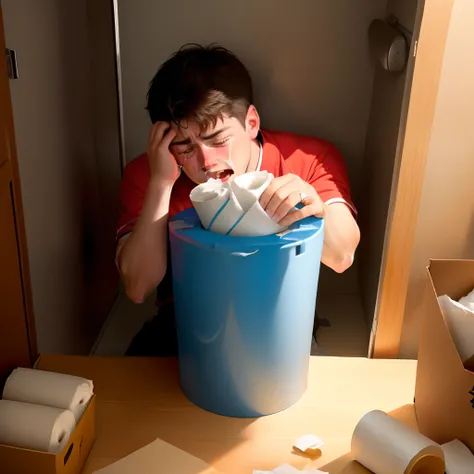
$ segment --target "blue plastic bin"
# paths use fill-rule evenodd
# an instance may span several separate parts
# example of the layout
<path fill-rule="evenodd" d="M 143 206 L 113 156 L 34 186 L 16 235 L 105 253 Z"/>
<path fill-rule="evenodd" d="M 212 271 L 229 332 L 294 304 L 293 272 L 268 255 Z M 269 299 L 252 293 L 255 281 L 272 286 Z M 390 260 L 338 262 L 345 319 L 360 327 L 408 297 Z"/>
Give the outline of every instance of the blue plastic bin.
<path fill-rule="evenodd" d="M 275 413 L 291 406 L 302 396 L 306 389 L 323 239 L 323 220 L 311 217 L 293 225 L 290 232 L 283 236 L 243 237 L 227 236 L 203 230 L 196 211 L 192 208 L 178 214 L 170 223 L 170 239 L 174 297 L 179 349 L 180 378 L 183 391 L 194 404 L 210 412 L 231 417 L 256 417 Z"/>

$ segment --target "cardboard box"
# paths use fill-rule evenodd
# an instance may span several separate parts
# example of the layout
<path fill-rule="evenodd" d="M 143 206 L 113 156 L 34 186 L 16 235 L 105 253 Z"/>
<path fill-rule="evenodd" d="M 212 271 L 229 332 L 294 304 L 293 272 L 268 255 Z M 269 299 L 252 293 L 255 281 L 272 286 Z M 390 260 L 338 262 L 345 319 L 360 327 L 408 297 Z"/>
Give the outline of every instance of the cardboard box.
<path fill-rule="evenodd" d="M 457 438 L 474 451 L 474 377 L 472 361 L 464 365 L 459 355 L 445 321 L 437 298 L 445 294 L 457 301 L 474 289 L 474 260 L 431 260 L 428 269 L 428 282 L 425 295 L 420 330 L 418 361 L 415 395 L 415 407 L 420 431 L 438 443 L 445 443 Z"/>
<path fill-rule="evenodd" d="M 95 440 L 95 410 L 96 400 L 94 395 L 71 436 L 67 444 L 61 453 L 57 454 L 26 449 L 4 445 L 0 445 L 0 474 L 80 474 Z M 34 367 L 37 368 L 41 358 L 39 358 Z"/>

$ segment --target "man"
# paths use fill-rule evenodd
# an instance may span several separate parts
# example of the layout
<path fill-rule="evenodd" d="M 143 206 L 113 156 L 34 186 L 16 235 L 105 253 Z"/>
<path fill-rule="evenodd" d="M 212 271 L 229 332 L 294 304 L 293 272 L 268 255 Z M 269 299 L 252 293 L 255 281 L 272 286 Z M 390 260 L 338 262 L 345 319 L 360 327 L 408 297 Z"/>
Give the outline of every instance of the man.
<path fill-rule="evenodd" d="M 136 336 L 128 351 L 129 355 L 170 355 L 176 353 L 176 341 L 168 247 L 168 219 L 192 205 L 188 196 L 193 187 L 211 177 L 226 179 L 255 170 L 266 170 L 276 176 L 261 197 L 260 204 L 274 220 L 284 226 L 311 215 L 325 217 L 325 235 L 322 262 L 340 274 L 351 266 L 359 240 L 359 230 L 354 217 L 356 212 L 352 203 L 344 161 L 335 146 L 325 140 L 280 132 L 261 130 L 259 115 L 253 103 L 252 81 L 247 70 L 237 57 L 222 47 L 187 45 L 173 55 L 161 66 L 150 84 L 147 100 L 147 108 L 152 124 L 146 153 L 134 159 L 125 169 L 120 194 L 121 212 L 117 233 L 117 264 L 130 299 L 139 304 L 157 287 L 158 315 Z M 222 157 L 230 157 L 233 168 L 222 165 Z M 304 204 L 300 210 L 291 212 L 298 203 Z"/>

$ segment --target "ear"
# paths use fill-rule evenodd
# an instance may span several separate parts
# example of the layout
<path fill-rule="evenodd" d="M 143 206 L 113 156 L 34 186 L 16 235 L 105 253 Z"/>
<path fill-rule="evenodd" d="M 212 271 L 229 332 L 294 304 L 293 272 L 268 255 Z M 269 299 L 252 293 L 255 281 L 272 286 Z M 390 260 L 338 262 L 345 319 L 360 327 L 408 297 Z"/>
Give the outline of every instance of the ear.
<path fill-rule="evenodd" d="M 246 123 L 246 129 L 251 139 L 256 139 L 258 135 L 260 128 L 260 118 L 256 108 L 251 104 L 247 112 L 246 120 L 245 125 Z"/>

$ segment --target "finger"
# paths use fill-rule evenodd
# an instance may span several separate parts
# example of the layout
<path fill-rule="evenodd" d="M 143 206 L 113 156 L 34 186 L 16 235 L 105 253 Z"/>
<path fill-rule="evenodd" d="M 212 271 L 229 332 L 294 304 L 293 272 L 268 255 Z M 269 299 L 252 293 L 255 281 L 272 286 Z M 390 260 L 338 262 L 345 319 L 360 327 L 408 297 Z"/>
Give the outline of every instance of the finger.
<path fill-rule="evenodd" d="M 274 213 L 272 218 L 276 222 L 280 222 L 290 211 L 294 210 L 296 205 L 301 202 L 306 206 L 309 206 L 313 204 L 314 200 L 311 196 L 307 196 L 302 202 L 301 199 L 301 193 L 298 191 L 293 191 L 279 206 Z"/>
<path fill-rule="evenodd" d="M 266 206 L 265 210 L 269 216 L 273 219 L 274 215 L 277 210 L 284 202 L 288 200 L 289 196 L 295 192 L 299 189 L 298 183 L 295 179 L 278 188 L 275 192 Z"/>
<path fill-rule="evenodd" d="M 168 122 L 157 122 L 153 125 L 152 130 L 151 142 L 152 146 L 158 146 L 161 142 L 162 139 L 165 132 L 170 126 Z"/>
<path fill-rule="evenodd" d="M 170 128 L 164 135 L 161 142 L 161 145 L 166 148 L 170 148 L 169 147 L 172 141 L 176 136 L 177 133 L 175 129 Z"/>
<path fill-rule="evenodd" d="M 278 222 L 280 225 L 285 227 L 290 225 L 299 220 L 307 217 L 312 216 L 323 218 L 325 217 L 325 213 L 326 207 L 324 203 L 318 198 L 309 197 L 307 200 L 311 200 L 311 204 L 307 205 L 300 209 L 293 208 L 291 211 Z"/>
<path fill-rule="evenodd" d="M 313 204 L 314 205 L 309 205 L 302 208 L 293 212 L 288 213 L 285 217 L 281 219 L 282 220 L 277 223 L 283 227 L 287 227 L 296 222 L 310 216 L 314 216 L 318 210 L 317 205 Z"/>
<path fill-rule="evenodd" d="M 267 209 L 266 208 L 269 202 L 274 194 L 278 189 L 294 179 L 294 176 L 290 174 L 278 178 L 274 178 L 267 187 L 260 197 L 259 202 L 263 209 Z"/>

